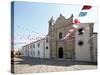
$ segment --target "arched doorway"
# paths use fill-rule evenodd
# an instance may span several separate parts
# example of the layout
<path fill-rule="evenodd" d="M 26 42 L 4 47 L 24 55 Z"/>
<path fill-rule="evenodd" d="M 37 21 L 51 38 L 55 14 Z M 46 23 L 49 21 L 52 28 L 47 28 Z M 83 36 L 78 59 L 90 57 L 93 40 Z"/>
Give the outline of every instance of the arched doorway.
<path fill-rule="evenodd" d="M 59 54 L 58 52 L 59 56 L 57 57 L 62 58 L 63 58 L 63 48 L 61 46 L 59 49 Z"/>

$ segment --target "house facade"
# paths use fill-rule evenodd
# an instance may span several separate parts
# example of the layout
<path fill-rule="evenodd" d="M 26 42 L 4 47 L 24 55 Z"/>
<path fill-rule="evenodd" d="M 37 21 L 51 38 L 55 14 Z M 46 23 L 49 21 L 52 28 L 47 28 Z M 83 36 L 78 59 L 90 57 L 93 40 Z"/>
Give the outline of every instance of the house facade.
<path fill-rule="evenodd" d="M 33 57 L 40 58 L 50 58 L 50 52 L 49 41 L 48 36 L 44 38 L 31 43 L 26 45 L 22 47 L 22 55 L 25 56 Z"/>

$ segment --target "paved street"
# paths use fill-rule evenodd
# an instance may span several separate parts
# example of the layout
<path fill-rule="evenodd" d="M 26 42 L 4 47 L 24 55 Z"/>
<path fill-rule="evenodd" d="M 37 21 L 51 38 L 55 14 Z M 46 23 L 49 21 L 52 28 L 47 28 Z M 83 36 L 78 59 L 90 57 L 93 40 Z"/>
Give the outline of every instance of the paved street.
<path fill-rule="evenodd" d="M 51 72 L 55 72 L 66 71 L 70 71 L 83 70 L 92 69 L 96 69 L 97 67 L 94 63 L 84 62 L 75 61 L 67 60 L 55 60 L 51 59 L 53 60 L 49 59 L 41 59 L 31 58 L 25 57 L 22 57 L 18 58 L 14 58 L 14 72 L 15 74 L 19 74 L 20 72 L 20 74 L 27 73 L 36 73 Z"/>

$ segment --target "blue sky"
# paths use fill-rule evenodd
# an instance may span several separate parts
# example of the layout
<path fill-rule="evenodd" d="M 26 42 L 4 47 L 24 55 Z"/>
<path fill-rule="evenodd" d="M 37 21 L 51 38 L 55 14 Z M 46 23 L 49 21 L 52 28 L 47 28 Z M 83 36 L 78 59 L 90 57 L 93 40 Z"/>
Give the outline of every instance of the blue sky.
<path fill-rule="evenodd" d="M 70 17 L 72 13 L 74 16 L 74 18 L 78 18 L 80 21 L 81 22 L 94 22 L 95 24 L 95 26 L 94 31 L 97 32 L 97 8 L 94 7 L 90 10 L 89 11 L 87 15 L 87 16 L 81 18 L 77 17 L 79 14 L 82 8 L 82 5 L 68 5 L 58 4 L 42 3 L 26 2 L 15 2 L 14 7 L 14 25 L 15 41 L 16 44 L 15 47 L 19 47 L 18 48 L 22 46 L 24 43 L 25 45 L 25 41 L 29 43 L 30 42 L 34 40 L 28 40 L 31 38 L 42 37 L 48 33 L 48 21 L 53 15 L 54 20 L 58 19 L 56 18 L 59 17 L 60 13 L 64 16 L 66 17 L 66 19 Z M 17 42 L 23 42 L 23 44 L 20 44 L 16 43 Z"/>

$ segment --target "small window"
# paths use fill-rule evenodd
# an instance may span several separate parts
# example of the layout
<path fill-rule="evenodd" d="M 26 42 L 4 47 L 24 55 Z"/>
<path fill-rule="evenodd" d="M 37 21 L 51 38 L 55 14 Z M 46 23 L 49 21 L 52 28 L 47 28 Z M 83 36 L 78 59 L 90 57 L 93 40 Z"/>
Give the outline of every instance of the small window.
<path fill-rule="evenodd" d="M 40 55 L 39 49 L 38 51 L 38 55 Z"/>
<path fill-rule="evenodd" d="M 60 31 L 59 35 L 59 39 L 63 38 L 62 37 L 62 33 Z"/>
<path fill-rule="evenodd" d="M 81 27 L 78 31 L 80 36 L 81 35 L 84 33 L 84 29 L 82 28 Z"/>
<path fill-rule="evenodd" d="M 48 38 L 46 38 L 46 42 L 48 42 Z"/>
<path fill-rule="evenodd" d="M 48 46 L 46 46 L 46 49 L 48 49 Z"/>
<path fill-rule="evenodd" d="M 40 43 L 38 43 L 38 47 L 40 47 Z"/>
<path fill-rule="evenodd" d="M 33 45 L 33 48 L 35 48 L 35 45 Z"/>
<path fill-rule="evenodd" d="M 78 44 L 80 46 L 84 45 L 83 44 L 83 41 L 79 41 Z"/>

